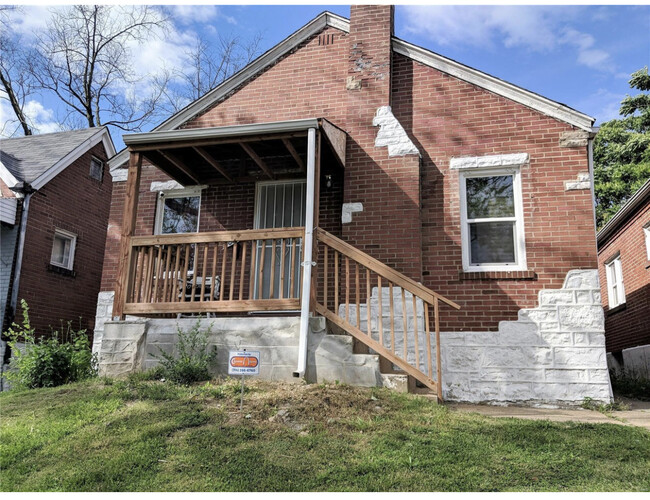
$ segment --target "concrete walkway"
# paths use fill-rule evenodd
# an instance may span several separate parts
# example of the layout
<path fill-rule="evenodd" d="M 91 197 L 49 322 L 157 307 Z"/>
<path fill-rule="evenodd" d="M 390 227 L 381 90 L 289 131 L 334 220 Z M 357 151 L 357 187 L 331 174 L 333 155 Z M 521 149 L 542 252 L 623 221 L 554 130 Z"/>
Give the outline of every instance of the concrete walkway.
<path fill-rule="evenodd" d="M 588 410 L 580 408 L 572 409 L 557 409 L 483 405 L 454 403 L 446 403 L 450 410 L 462 412 L 477 413 L 490 417 L 530 419 L 535 420 L 547 420 L 557 422 L 566 422 L 570 421 L 592 423 L 604 423 L 642 427 L 650 432 L 650 402 L 621 398 L 616 398 L 630 408 L 624 411 L 614 411 L 606 414 L 593 410 Z"/>

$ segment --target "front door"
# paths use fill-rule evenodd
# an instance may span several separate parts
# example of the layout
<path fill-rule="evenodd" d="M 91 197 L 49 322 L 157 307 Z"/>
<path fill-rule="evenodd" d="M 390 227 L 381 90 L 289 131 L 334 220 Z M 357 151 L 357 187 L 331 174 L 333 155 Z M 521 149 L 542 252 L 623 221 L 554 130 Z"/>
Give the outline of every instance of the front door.
<path fill-rule="evenodd" d="M 305 223 L 305 208 L 306 180 L 293 180 L 287 181 L 261 182 L 257 184 L 254 228 L 259 229 L 298 227 L 303 227 Z M 255 274 L 255 298 L 299 298 L 300 283 L 300 266 L 302 258 L 302 239 L 297 239 L 294 269 L 295 277 L 293 290 L 290 289 L 290 279 L 293 248 L 293 241 L 289 240 L 285 243 L 284 258 L 284 280 L 280 279 L 282 247 L 277 240 L 275 244 L 270 240 L 257 242 L 257 270 L 261 266 L 262 247 L 264 243 L 264 263 L 262 275 L 262 284 L 259 283 L 259 270 Z M 284 289 L 280 295 L 280 282 L 284 282 Z M 271 295 L 271 282 L 273 282 L 273 292 Z M 272 270 L 271 261 L 275 262 Z M 270 273 L 274 273 L 273 280 Z M 271 259 L 274 252 L 275 258 Z"/>

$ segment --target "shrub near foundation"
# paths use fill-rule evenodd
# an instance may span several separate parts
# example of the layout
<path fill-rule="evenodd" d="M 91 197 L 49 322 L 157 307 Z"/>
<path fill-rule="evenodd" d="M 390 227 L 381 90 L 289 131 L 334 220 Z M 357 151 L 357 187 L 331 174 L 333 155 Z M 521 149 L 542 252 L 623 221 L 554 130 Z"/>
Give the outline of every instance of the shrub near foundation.
<path fill-rule="evenodd" d="M 5 375 L 14 388 L 21 388 L 32 389 L 42 387 L 52 387 L 89 378 L 95 376 L 97 372 L 96 356 L 92 354 L 90 342 L 85 329 L 74 330 L 69 321 L 65 330 L 51 332 L 51 336 L 36 338 L 36 331 L 31 325 L 29 317 L 29 309 L 26 301 L 21 300 L 23 319 L 21 325 L 13 323 L 11 328 L 6 332 L 12 354 L 10 369 Z M 19 348 L 20 343 L 24 343 L 24 349 Z"/>
<path fill-rule="evenodd" d="M 170 354 L 159 348 L 160 356 L 152 355 L 160 361 L 161 372 L 164 377 L 178 383 L 188 385 L 195 382 L 210 380 L 209 367 L 210 363 L 216 358 L 217 352 L 216 347 L 208 348 L 208 340 L 211 333 L 212 324 L 205 330 L 201 330 L 201 318 L 199 317 L 193 327 L 186 331 L 177 326 L 178 338 L 176 346 L 176 355 Z"/>

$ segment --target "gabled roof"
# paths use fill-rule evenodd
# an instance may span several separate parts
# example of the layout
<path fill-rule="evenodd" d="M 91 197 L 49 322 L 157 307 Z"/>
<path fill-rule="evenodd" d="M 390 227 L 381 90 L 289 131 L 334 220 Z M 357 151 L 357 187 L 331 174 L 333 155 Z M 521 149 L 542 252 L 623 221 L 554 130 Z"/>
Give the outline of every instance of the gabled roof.
<path fill-rule="evenodd" d="M 612 234 L 627 220 L 628 216 L 632 215 L 636 209 L 640 207 L 645 201 L 650 200 L 650 179 L 648 179 L 628 200 L 602 228 L 597 234 L 597 246 L 599 247 L 603 245 Z"/>
<path fill-rule="evenodd" d="M 425 49 L 393 37 L 391 46 L 395 52 L 455 77 L 522 104 L 539 112 L 590 132 L 595 119 L 574 109 L 492 76 Z M 227 96 L 250 79 L 269 67 L 309 38 L 328 27 L 332 27 L 347 33 L 351 27 L 348 19 L 326 11 L 318 16 L 209 92 L 153 129 L 155 131 L 173 130 L 200 114 Z M 109 161 L 112 171 L 127 161 L 128 157 L 127 150 L 123 150 Z"/>
<path fill-rule="evenodd" d="M 29 184 L 35 189 L 39 189 L 89 149 L 103 140 L 108 158 L 114 156 L 115 150 L 108 130 L 105 126 L 92 128 L 61 132 L 5 139 L 0 140 L 0 177 L 11 189 L 21 183 Z"/>

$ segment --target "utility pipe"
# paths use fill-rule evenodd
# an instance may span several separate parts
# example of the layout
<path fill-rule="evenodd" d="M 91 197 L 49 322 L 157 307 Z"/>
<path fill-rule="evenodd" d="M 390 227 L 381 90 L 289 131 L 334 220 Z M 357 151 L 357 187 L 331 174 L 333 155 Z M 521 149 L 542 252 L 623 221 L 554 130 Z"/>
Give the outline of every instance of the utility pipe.
<path fill-rule="evenodd" d="M 314 218 L 315 168 L 316 128 L 308 128 L 307 160 L 306 208 L 305 219 L 305 232 L 303 246 L 303 273 L 301 303 L 300 330 L 299 342 L 298 361 L 297 369 L 293 374 L 294 377 L 301 378 L 305 376 L 308 347 L 308 334 L 310 310 L 311 284 L 311 276 L 312 266 L 316 263 L 312 263 Z"/>
<path fill-rule="evenodd" d="M 25 188 L 24 193 L 25 193 L 23 202 L 19 233 L 18 246 L 16 254 L 16 260 L 14 268 L 14 273 L 12 285 L 12 291 L 10 303 L 10 309 L 15 320 L 17 313 L 17 305 L 20 280 L 25 241 L 25 237 L 30 199 L 34 191 Z"/>

